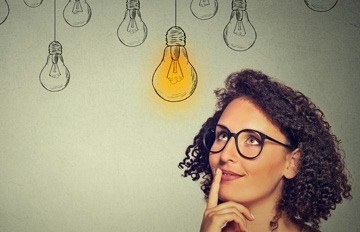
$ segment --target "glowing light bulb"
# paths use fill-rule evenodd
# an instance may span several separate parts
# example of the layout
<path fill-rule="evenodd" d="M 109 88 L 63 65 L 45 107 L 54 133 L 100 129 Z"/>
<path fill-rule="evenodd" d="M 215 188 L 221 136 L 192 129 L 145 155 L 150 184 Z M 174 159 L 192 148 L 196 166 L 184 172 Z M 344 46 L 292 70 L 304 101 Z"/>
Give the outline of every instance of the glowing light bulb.
<path fill-rule="evenodd" d="M 30 7 L 33 8 L 37 7 L 44 1 L 42 0 L 24 0 L 25 4 Z"/>
<path fill-rule="evenodd" d="M 232 0 L 232 12 L 230 17 L 230 21 L 225 28 L 223 34 L 224 40 L 227 46 L 234 50 L 239 51 L 244 51 L 249 49 L 254 44 L 257 37 L 257 34 L 253 26 L 249 20 L 247 11 L 246 10 L 246 0 Z"/>
<path fill-rule="evenodd" d="M 57 41 L 52 41 L 49 46 L 49 54 L 47 58 L 47 61 L 45 65 L 40 74 L 40 81 L 43 87 L 48 90 L 52 92 L 56 92 L 61 90 L 65 88 L 68 84 L 70 79 L 70 75 L 69 71 L 65 65 L 62 55 L 62 48 L 61 44 Z"/>
<path fill-rule="evenodd" d="M 190 97 L 196 89 L 197 83 L 197 73 L 189 61 L 186 49 L 185 48 L 185 33 L 180 27 L 174 26 L 167 31 L 166 38 L 167 46 L 164 51 L 163 59 L 153 74 L 152 82 L 155 92 L 163 99 L 170 102 L 177 102 L 182 101 Z"/>
<path fill-rule="evenodd" d="M 147 28 L 141 17 L 140 8 L 140 4 L 139 0 L 127 0 L 126 7 L 127 5 L 127 9 L 123 20 L 118 28 L 117 34 L 119 39 L 123 44 L 127 46 L 132 47 L 138 46 L 144 42 L 147 36 Z"/>
<path fill-rule="evenodd" d="M 216 13 L 218 9 L 218 4 L 217 0 L 192 0 L 191 5 L 191 10 L 194 16 L 198 18 L 199 19 L 204 20 L 212 18 Z"/>
<path fill-rule="evenodd" d="M 6 0 L 0 0 L 0 24 L 2 24 L 7 18 L 9 14 L 9 6 Z"/>
<path fill-rule="evenodd" d="M 338 0 L 305 0 L 305 4 L 311 9 L 315 11 L 321 12 L 325 12 L 330 10 L 337 4 Z"/>
<path fill-rule="evenodd" d="M 69 0 L 69 1 L 64 10 L 63 13 L 64 18 L 67 23 L 71 26 L 76 27 L 80 27 L 86 25 L 89 21 L 91 17 L 92 13 L 91 9 L 86 0 Z"/>

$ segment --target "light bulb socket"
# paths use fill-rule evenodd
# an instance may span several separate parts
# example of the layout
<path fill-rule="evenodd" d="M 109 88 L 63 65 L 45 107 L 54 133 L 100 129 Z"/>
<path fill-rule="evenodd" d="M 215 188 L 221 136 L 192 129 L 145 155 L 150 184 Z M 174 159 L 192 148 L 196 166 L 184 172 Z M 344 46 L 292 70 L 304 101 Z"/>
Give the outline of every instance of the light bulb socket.
<path fill-rule="evenodd" d="M 62 46 L 58 41 L 54 41 L 50 43 L 49 48 L 49 54 L 51 55 L 60 54 L 61 56 L 62 52 Z"/>
<path fill-rule="evenodd" d="M 246 0 L 233 0 L 232 3 L 232 8 L 233 12 L 235 10 L 246 10 L 247 4 Z"/>
<path fill-rule="evenodd" d="M 127 10 L 133 10 L 131 9 L 139 10 L 140 8 L 140 4 L 139 0 L 127 0 L 126 7 L 127 5 Z"/>
<path fill-rule="evenodd" d="M 169 46 L 185 46 L 186 44 L 186 38 L 185 33 L 181 28 L 177 26 L 173 26 L 167 31 L 166 36 L 166 45 Z"/>

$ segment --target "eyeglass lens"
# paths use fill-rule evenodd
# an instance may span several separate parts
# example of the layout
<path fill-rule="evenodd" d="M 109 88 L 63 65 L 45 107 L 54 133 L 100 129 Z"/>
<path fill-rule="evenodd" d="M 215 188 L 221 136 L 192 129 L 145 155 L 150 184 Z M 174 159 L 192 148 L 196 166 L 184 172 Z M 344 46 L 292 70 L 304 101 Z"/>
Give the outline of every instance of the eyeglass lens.
<path fill-rule="evenodd" d="M 238 149 L 242 155 L 250 158 L 255 157 L 261 152 L 263 141 L 262 136 L 258 132 L 251 130 L 245 130 L 237 135 L 236 144 Z M 210 152 L 215 153 L 222 151 L 225 147 L 232 136 L 231 132 L 224 128 L 217 125 L 215 129 L 210 129 L 205 133 L 204 138 L 204 145 Z"/>

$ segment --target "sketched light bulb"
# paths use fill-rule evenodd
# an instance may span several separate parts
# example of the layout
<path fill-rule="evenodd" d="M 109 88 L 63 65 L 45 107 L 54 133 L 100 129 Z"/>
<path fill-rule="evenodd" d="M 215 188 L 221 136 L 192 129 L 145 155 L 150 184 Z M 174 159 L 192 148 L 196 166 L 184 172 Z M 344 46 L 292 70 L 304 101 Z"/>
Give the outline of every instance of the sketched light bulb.
<path fill-rule="evenodd" d="M 127 9 L 123 20 L 118 28 L 117 34 L 119 39 L 123 44 L 127 46 L 132 47 L 138 46 L 144 42 L 147 36 L 147 28 L 145 24 L 142 19 L 141 14 L 139 10 L 140 8 L 140 4 L 139 0 L 127 0 L 126 5 Z"/>
<path fill-rule="evenodd" d="M 321 12 L 325 12 L 330 10 L 337 4 L 338 0 L 304 0 L 306 5 L 311 9 L 315 11 Z"/>
<path fill-rule="evenodd" d="M 69 1 L 65 8 L 64 7 L 63 15 L 66 22 L 71 26 L 76 27 L 80 27 L 86 25 L 89 21 L 91 17 L 92 13 L 91 9 L 86 0 L 69 0 Z"/>
<path fill-rule="evenodd" d="M 252 47 L 255 42 L 257 35 L 255 29 L 249 20 L 247 11 L 246 10 L 246 0 L 232 0 L 232 11 L 229 22 L 225 28 L 223 34 L 224 40 L 227 46 L 234 50 L 239 51 L 243 51 L 247 50 Z"/>
<path fill-rule="evenodd" d="M 0 24 L 2 24 L 7 18 L 9 14 L 9 6 L 6 0 L 0 0 Z"/>
<path fill-rule="evenodd" d="M 25 4 L 30 7 L 33 8 L 37 7 L 44 1 L 42 0 L 24 0 Z"/>
<path fill-rule="evenodd" d="M 218 9 L 218 4 L 217 0 L 192 0 L 191 5 L 191 10 L 194 16 L 198 18 L 199 19 L 204 20 L 212 18 L 216 13 Z"/>
<path fill-rule="evenodd" d="M 182 101 L 190 97 L 193 93 L 197 85 L 197 73 L 189 61 L 186 49 L 185 48 L 185 33 L 180 27 L 174 26 L 167 31 L 166 38 L 166 47 L 164 51 L 163 59 L 153 74 L 152 82 L 155 92 L 163 99 L 170 102 L 177 102 Z"/>
<path fill-rule="evenodd" d="M 43 87 L 48 90 L 52 92 L 56 92 L 61 90 L 65 88 L 68 84 L 70 79 L 70 75 L 69 71 L 65 65 L 62 55 L 62 48 L 61 44 L 57 41 L 52 41 L 49 46 L 49 54 L 47 58 L 47 61 L 45 65 L 40 74 L 40 81 Z"/>

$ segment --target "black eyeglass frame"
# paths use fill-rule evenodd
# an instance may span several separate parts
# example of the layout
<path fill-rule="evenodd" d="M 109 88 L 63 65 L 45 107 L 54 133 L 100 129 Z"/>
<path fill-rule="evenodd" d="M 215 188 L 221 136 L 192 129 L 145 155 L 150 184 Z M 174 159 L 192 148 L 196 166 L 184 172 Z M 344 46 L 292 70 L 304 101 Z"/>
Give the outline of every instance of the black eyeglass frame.
<path fill-rule="evenodd" d="M 293 150 L 296 148 L 295 147 L 281 142 L 261 132 L 253 129 L 243 129 L 236 133 L 232 133 L 226 126 L 219 124 L 218 124 L 214 127 L 218 126 L 224 129 L 228 132 L 229 138 L 226 142 L 223 148 L 216 152 L 212 152 L 211 150 L 207 148 L 205 136 L 203 138 L 203 144 L 205 148 L 206 149 L 210 152 L 215 154 L 220 152 L 224 150 L 228 142 L 230 141 L 231 137 L 234 137 L 237 151 L 240 155 L 242 157 L 248 159 L 254 159 L 260 155 L 263 149 L 265 142 L 266 138 L 267 139 L 278 144 L 283 146 L 289 149 L 289 150 Z M 238 143 L 238 139 L 239 135 L 243 132 L 254 132 L 258 133 L 261 137 L 261 148 L 258 154 L 257 155 L 253 157 L 249 157 L 244 155 L 240 152 L 240 149 Z M 207 130 L 211 130 L 215 133 L 216 133 L 214 128 L 210 128 Z"/>

